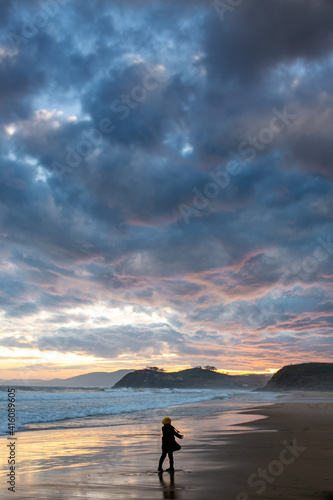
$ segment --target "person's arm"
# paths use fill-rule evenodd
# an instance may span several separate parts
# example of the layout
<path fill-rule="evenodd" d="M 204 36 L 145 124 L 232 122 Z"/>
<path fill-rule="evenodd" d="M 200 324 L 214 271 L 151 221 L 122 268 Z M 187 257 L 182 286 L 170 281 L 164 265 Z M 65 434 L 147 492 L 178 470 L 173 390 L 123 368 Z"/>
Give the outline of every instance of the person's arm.
<path fill-rule="evenodd" d="M 174 435 L 180 439 L 184 438 L 182 437 L 184 436 L 179 433 L 174 429 Z"/>

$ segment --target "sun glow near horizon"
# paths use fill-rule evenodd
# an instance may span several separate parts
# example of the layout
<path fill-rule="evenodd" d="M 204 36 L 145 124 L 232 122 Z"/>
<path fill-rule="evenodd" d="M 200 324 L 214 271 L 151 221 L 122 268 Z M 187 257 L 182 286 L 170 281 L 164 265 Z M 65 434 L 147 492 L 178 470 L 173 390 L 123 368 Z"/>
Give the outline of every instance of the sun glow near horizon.
<path fill-rule="evenodd" d="M 0 371 L 0 379 L 10 379 L 21 378 L 26 380 L 33 379 L 49 380 L 55 378 L 67 378 L 93 372 L 113 372 L 119 370 L 138 370 L 143 369 L 149 366 L 156 366 L 167 373 L 176 372 L 200 366 L 204 367 L 206 365 L 188 364 L 165 364 L 166 358 L 174 358 L 175 354 L 165 354 L 153 359 L 135 358 L 131 355 L 121 355 L 117 362 L 101 357 L 88 356 L 78 353 L 67 353 L 55 351 L 41 351 L 37 349 L 21 348 L 16 347 L 12 348 L 0 347 L 0 357 L 2 360 L 2 367 Z M 217 368 L 216 372 L 233 375 L 260 374 L 273 374 L 280 368 L 268 368 L 263 370 L 221 369 Z"/>

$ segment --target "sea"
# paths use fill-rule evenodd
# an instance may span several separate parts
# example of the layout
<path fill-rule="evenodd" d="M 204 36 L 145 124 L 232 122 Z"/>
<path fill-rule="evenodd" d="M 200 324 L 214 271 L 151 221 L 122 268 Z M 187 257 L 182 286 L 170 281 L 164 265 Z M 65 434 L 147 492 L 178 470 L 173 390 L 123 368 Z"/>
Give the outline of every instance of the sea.
<path fill-rule="evenodd" d="M 225 411 L 236 410 L 274 402 L 278 395 L 273 393 L 248 390 L 220 389 L 143 389 L 121 388 L 117 389 L 107 388 L 80 388 L 15 386 L 15 432 L 54 429 L 63 429 L 87 427 L 99 427 L 160 422 L 165 415 L 177 420 L 189 417 L 200 418 Z M 3 385 L 0 389 L 0 435 L 8 434 L 8 387 Z"/>

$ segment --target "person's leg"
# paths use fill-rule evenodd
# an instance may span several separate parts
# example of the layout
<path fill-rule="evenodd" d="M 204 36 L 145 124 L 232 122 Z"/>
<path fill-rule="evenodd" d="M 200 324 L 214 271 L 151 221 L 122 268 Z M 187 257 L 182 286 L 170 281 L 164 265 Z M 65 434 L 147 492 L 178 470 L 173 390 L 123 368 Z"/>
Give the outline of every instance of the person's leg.
<path fill-rule="evenodd" d="M 170 468 L 171 469 L 175 468 L 174 467 L 173 452 L 169 452 L 168 454 L 170 465 L 169 469 Z"/>
<path fill-rule="evenodd" d="M 161 456 L 159 462 L 158 470 L 162 470 L 162 468 L 163 462 L 165 458 L 167 453 L 163 451 Z"/>

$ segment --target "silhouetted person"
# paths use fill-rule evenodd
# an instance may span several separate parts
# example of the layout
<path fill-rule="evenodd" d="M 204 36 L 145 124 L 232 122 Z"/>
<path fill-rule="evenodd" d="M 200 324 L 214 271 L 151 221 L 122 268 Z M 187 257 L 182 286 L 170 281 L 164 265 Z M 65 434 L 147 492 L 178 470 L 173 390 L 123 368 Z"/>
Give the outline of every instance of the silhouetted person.
<path fill-rule="evenodd" d="M 182 447 L 175 441 L 175 436 L 182 440 L 183 436 L 171 425 L 171 420 L 169 417 L 165 417 L 162 421 L 163 426 L 162 429 L 163 436 L 162 437 L 162 454 L 159 461 L 158 471 L 162 472 L 163 470 L 162 466 L 165 458 L 168 453 L 170 467 L 165 471 L 169 472 L 173 472 L 174 470 L 173 452 L 178 450 Z"/>

